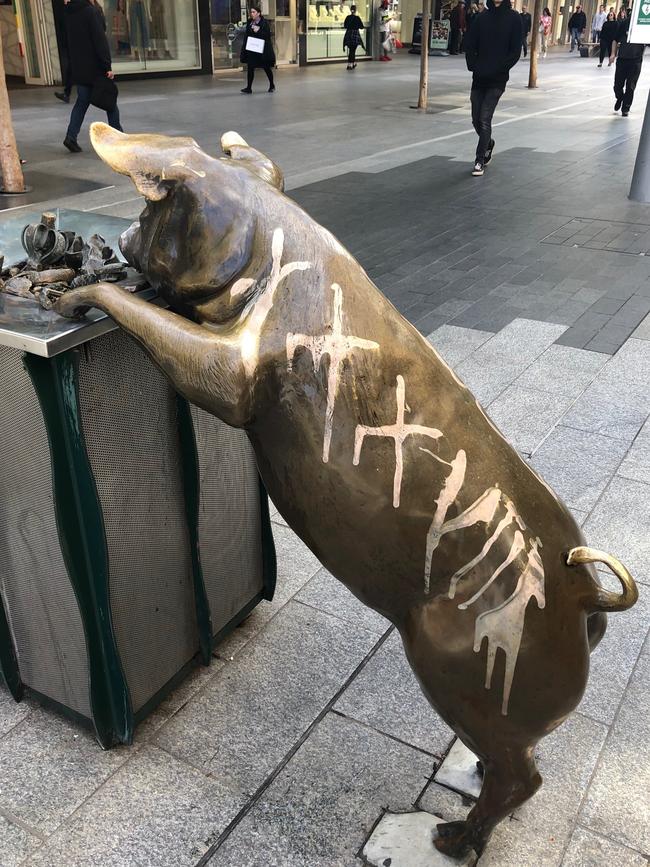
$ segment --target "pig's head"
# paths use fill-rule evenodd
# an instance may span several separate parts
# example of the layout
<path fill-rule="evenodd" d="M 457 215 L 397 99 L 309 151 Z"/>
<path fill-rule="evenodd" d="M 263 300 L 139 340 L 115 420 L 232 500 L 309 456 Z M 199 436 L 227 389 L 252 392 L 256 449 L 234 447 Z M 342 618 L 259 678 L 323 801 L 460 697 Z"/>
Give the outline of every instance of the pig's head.
<path fill-rule="evenodd" d="M 256 243 L 258 216 L 263 213 L 269 192 L 283 189 L 283 175 L 272 161 L 250 146 L 237 133 L 226 133 L 221 140 L 224 157 L 216 159 L 202 151 L 192 138 L 147 134 L 126 135 L 102 123 L 91 125 L 91 141 L 99 156 L 117 172 L 129 176 L 146 201 L 146 206 L 139 219 L 120 238 L 120 247 L 127 261 L 140 271 L 171 305 L 194 319 L 224 322 L 237 313 L 236 304 L 223 289 L 244 270 L 262 266 L 267 254 L 262 243 Z"/>

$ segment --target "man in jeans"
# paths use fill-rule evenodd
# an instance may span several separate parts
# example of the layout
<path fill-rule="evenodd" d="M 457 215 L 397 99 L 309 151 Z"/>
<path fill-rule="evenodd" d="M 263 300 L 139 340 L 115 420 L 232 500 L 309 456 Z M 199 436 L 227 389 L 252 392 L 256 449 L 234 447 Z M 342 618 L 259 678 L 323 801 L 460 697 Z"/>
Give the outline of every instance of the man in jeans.
<path fill-rule="evenodd" d="M 615 112 L 622 108 L 622 116 L 627 118 L 633 100 L 635 88 L 641 72 L 645 44 L 628 43 L 628 37 L 631 20 L 631 16 L 622 19 L 619 23 L 612 46 L 609 65 L 613 63 L 616 57 L 616 66 L 614 84 L 614 89 L 616 100 L 614 108 Z"/>
<path fill-rule="evenodd" d="M 465 47 L 466 63 L 473 76 L 471 93 L 472 123 L 479 137 L 474 168 L 472 172 L 473 176 L 483 176 L 485 165 L 491 160 L 495 143 L 492 137 L 492 120 L 497 104 L 505 89 L 509 76 L 509 71 L 517 62 L 521 56 L 523 34 L 521 16 L 511 8 L 510 0 L 488 0 L 486 12 L 475 17 L 466 36 Z"/>
<path fill-rule="evenodd" d="M 582 7 L 578 5 L 569 20 L 568 24 L 568 28 L 571 35 L 571 41 L 570 52 L 574 51 L 576 44 L 579 50 L 581 43 L 581 34 L 585 31 L 587 22 L 585 13 L 582 11 Z"/>
<path fill-rule="evenodd" d="M 113 78 L 110 51 L 102 19 L 94 5 L 88 0 L 65 0 L 65 18 L 69 63 L 69 81 L 77 86 L 77 99 L 72 111 L 64 144 L 71 152 L 76 153 L 82 150 L 78 144 L 77 138 L 90 103 L 93 84 L 98 78 L 104 77 Z M 107 112 L 108 123 L 116 129 L 121 130 L 119 111 L 116 104 L 113 109 Z"/>
<path fill-rule="evenodd" d="M 522 6 L 521 16 L 523 41 L 522 44 L 524 59 L 527 55 L 527 49 L 528 37 L 531 31 L 532 25 L 532 20 L 531 15 L 528 11 L 527 5 L 525 2 Z"/>

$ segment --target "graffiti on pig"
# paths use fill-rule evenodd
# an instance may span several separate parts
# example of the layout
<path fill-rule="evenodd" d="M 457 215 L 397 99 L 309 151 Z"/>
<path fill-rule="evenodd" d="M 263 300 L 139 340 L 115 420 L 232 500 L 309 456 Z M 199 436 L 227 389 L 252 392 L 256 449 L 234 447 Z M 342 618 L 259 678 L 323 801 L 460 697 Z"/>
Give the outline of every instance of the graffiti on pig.
<path fill-rule="evenodd" d="M 335 283 L 331 287 L 334 294 L 332 323 L 325 334 L 310 335 L 291 333 L 286 336 L 286 349 L 289 366 L 292 370 L 295 353 L 299 346 L 304 346 L 311 352 L 313 368 L 315 373 L 319 370 L 324 355 L 329 355 L 329 366 L 327 382 L 327 399 L 322 461 L 327 464 L 329 457 L 335 404 L 339 389 L 342 366 L 354 349 L 363 349 L 374 350 L 379 349 L 379 343 L 343 333 L 342 315 L 343 295 L 341 287 Z"/>

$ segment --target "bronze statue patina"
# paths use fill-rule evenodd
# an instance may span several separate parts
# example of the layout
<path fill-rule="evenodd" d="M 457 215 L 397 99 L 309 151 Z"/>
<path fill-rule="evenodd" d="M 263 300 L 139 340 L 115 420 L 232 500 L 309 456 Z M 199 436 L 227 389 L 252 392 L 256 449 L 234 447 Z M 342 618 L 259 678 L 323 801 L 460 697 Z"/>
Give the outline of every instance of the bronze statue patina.
<path fill-rule="evenodd" d="M 412 668 L 432 705 L 482 761 L 485 775 L 481 795 L 465 821 L 440 825 L 436 846 L 451 856 L 482 849 L 495 825 L 536 791 L 541 782 L 532 753 L 538 741 L 561 723 L 580 701 L 587 680 L 590 652 L 604 634 L 607 611 L 625 610 L 637 600 L 636 586 L 624 566 L 606 554 L 585 548 L 581 531 L 567 509 L 499 433 L 468 390 L 419 333 L 393 307 L 339 242 L 282 193 L 282 174 L 274 164 L 232 132 L 222 137 L 223 159 L 206 155 L 191 138 L 123 134 L 97 123 L 90 132 L 95 150 L 114 170 L 130 176 L 147 203 L 139 221 L 124 234 L 120 245 L 129 263 L 140 270 L 172 308 L 163 310 L 104 282 L 67 293 L 56 304 L 63 316 L 87 305 L 101 308 L 140 343 L 184 396 L 231 425 L 245 429 L 255 450 L 262 479 L 284 518 L 319 558 L 358 598 L 397 625 Z M 592 562 L 605 561 L 621 580 L 622 594 L 605 591 L 598 583 Z"/>

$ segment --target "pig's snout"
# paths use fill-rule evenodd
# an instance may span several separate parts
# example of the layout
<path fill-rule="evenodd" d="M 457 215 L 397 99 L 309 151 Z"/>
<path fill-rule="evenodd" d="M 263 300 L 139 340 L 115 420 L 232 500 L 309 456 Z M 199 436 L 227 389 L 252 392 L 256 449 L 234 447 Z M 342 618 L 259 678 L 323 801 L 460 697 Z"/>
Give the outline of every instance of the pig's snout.
<path fill-rule="evenodd" d="M 119 248 L 128 264 L 140 272 L 142 271 L 140 256 L 139 257 L 141 235 L 139 222 L 137 221 L 122 233 L 119 239 Z"/>

